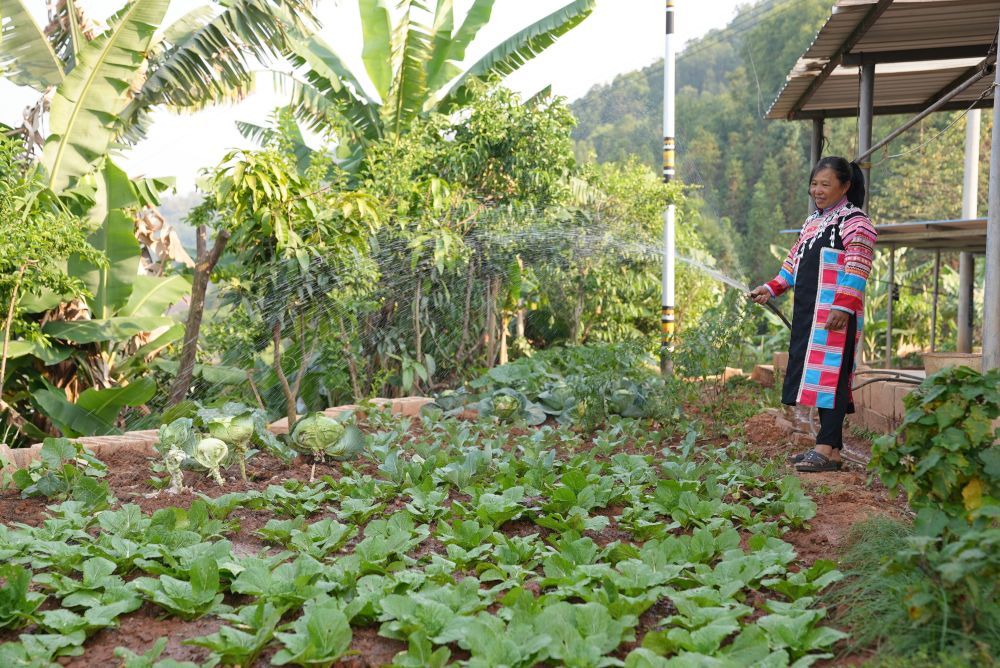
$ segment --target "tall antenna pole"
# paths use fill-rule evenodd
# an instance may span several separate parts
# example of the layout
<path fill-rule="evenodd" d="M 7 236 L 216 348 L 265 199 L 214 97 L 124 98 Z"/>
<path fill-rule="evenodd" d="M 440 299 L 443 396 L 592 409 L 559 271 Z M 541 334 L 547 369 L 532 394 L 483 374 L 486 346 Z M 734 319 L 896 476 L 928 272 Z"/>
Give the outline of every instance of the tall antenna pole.
<path fill-rule="evenodd" d="M 675 204 L 669 203 L 664 214 L 662 287 L 661 342 L 660 356 L 661 372 L 665 375 L 672 375 L 675 325 L 674 303 L 675 295 Z M 674 0 L 665 0 L 665 29 L 664 88 L 663 129 L 663 180 L 665 184 L 673 179 L 675 172 L 675 134 L 674 123 L 675 93 L 675 63 L 673 38 L 674 30 Z"/>

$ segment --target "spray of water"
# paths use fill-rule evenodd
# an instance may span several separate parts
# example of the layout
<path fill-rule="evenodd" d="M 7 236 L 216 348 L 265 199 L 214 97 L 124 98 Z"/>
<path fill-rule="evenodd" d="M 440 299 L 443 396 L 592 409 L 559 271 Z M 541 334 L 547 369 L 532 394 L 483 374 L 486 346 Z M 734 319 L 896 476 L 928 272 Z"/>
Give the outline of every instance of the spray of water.
<path fill-rule="evenodd" d="M 481 328 L 462 321 L 463 309 L 454 305 L 473 296 L 472 318 L 482 322 L 481 294 L 487 280 L 506 275 L 511 258 L 520 257 L 525 266 L 547 275 L 576 271 L 588 262 L 616 262 L 624 270 L 648 275 L 655 284 L 663 250 L 658 244 L 625 239 L 598 220 L 553 224 L 545 211 L 484 211 L 464 238 L 468 260 L 447 276 L 437 275 L 428 259 L 430 247 L 414 248 L 411 238 L 381 239 L 372 254 L 381 275 L 373 297 L 386 317 L 366 330 L 358 321 L 356 307 L 325 295 L 315 295 L 296 309 L 303 320 L 313 326 L 324 324 L 331 333 L 342 327 L 349 328 L 341 345 L 305 352 L 309 366 L 333 347 L 346 356 L 389 358 L 407 352 L 410 341 L 395 338 L 391 329 L 417 301 L 422 318 L 420 326 L 424 352 L 433 351 L 445 362 L 456 364 L 456 355 L 483 346 L 480 335 L 473 333 Z M 238 389 L 245 390 L 250 377 L 264 378 L 272 340 L 266 331 L 257 340 L 237 342 L 219 354 L 219 363 L 230 369 L 244 372 L 248 380 Z M 255 304 L 254 310 L 265 319 L 275 317 L 302 292 L 305 278 L 283 284 Z M 233 393 L 233 378 L 211 381 L 212 373 L 202 373 L 194 382 L 189 397 L 203 402 Z M 717 281 L 745 293 L 748 289 L 739 281 L 685 254 L 677 259 Z M 550 300 L 560 301 L 565 308 L 580 296 L 571 284 L 549 284 L 545 286 Z M 124 416 L 124 429 L 150 427 L 148 419 L 135 410 Z M 258 387 L 266 404 L 274 406 L 282 403 L 279 386 Z M 533 311 L 526 312 L 529 323 L 537 332 L 549 326 Z M 365 258 L 357 258 L 358 266 L 340 267 L 345 276 L 362 269 Z M 313 258 L 309 270 L 326 270 L 323 258 Z M 429 295 L 423 286 L 431 275 L 435 275 L 435 290 Z M 285 357 L 296 358 L 304 353 L 288 349 Z M 228 317 L 224 310 L 215 316 Z M 509 224 L 516 215 L 516 225 Z"/>

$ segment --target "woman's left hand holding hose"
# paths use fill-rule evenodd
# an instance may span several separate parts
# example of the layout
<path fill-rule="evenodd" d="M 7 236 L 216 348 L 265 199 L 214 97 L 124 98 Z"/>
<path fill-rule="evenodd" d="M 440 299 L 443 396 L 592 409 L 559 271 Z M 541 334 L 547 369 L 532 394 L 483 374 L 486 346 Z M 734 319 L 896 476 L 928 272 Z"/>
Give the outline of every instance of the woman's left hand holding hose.
<path fill-rule="evenodd" d="M 755 288 L 745 295 L 749 300 L 762 305 L 768 302 L 772 295 L 769 289 L 763 285 Z"/>

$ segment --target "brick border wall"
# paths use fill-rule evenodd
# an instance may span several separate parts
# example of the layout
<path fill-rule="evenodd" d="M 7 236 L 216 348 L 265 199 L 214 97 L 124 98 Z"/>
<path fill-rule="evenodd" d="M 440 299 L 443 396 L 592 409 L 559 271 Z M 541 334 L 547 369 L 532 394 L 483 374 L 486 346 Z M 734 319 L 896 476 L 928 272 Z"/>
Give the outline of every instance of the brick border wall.
<path fill-rule="evenodd" d="M 151 455 L 155 454 L 154 446 L 158 439 L 158 430 L 141 430 L 118 435 L 72 438 L 99 457 L 103 451 L 124 448 Z M 0 464 L 22 469 L 40 458 L 41 443 L 29 447 L 12 449 L 0 443 Z M 371 403 L 379 407 L 388 406 L 393 414 L 407 416 L 417 416 L 424 405 L 434 401 L 426 397 L 405 397 L 396 399 L 378 398 L 372 399 Z M 283 418 L 270 424 L 268 429 L 275 434 L 284 434 L 288 433 L 287 418 Z M 356 410 L 358 405 L 345 405 L 326 409 L 322 413 L 332 416 Z"/>

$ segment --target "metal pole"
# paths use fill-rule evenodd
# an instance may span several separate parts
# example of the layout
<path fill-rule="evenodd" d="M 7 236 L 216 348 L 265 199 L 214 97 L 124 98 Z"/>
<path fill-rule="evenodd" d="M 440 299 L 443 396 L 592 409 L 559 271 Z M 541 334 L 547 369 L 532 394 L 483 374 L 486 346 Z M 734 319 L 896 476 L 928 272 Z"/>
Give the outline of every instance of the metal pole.
<path fill-rule="evenodd" d="M 674 342 L 675 316 L 674 312 L 675 302 L 675 206 L 671 202 L 664 213 L 661 327 L 661 347 L 660 354 L 661 372 L 665 375 L 673 375 L 673 362 L 672 357 Z M 675 175 L 675 129 L 674 124 L 675 90 L 674 19 L 674 0 L 665 0 L 664 104 L 663 113 L 663 182 L 668 185 Z"/>
<path fill-rule="evenodd" d="M 1000 68 L 997 69 L 994 82 L 994 103 L 990 161 L 988 207 L 985 262 L 984 312 L 982 333 L 983 345 L 983 372 L 1000 367 Z"/>
<path fill-rule="evenodd" d="M 889 267 L 888 274 L 886 321 L 887 324 L 885 346 L 886 368 L 892 369 L 892 344 L 893 316 L 894 306 L 893 299 L 894 295 L 895 263 L 895 246 L 889 246 Z"/>
<path fill-rule="evenodd" d="M 812 120 L 812 131 L 810 149 L 810 169 L 813 169 L 822 156 L 822 147 L 824 135 L 824 118 L 817 118 Z M 810 196 L 808 213 L 810 214 L 817 209 Z"/>
<path fill-rule="evenodd" d="M 875 63 L 868 63 L 861 66 L 859 110 L 859 133 L 858 144 L 860 156 L 857 161 L 863 172 L 866 186 L 866 195 L 863 209 L 867 211 L 870 199 L 871 189 L 871 164 L 868 158 L 871 152 L 874 100 Z"/>
<path fill-rule="evenodd" d="M 941 250 L 935 250 L 935 257 L 933 287 L 932 313 L 930 342 L 931 352 L 936 352 L 936 340 L 940 282 L 941 254 Z"/>
<path fill-rule="evenodd" d="M 966 134 L 962 208 L 962 218 L 967 220 L 977 217 L 980 141 L 981 110 L 973 109 L 968 112 L 966 119 Z M 970 252 L 961 252 L 959 259 L 959 288 L 957 326 L 957 351 L 963 353 L 972 353 L 972 331 L 974 307 L 975 256 Z"/>

